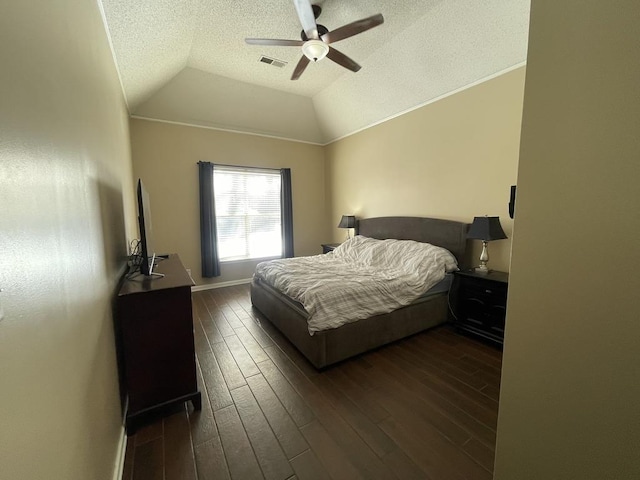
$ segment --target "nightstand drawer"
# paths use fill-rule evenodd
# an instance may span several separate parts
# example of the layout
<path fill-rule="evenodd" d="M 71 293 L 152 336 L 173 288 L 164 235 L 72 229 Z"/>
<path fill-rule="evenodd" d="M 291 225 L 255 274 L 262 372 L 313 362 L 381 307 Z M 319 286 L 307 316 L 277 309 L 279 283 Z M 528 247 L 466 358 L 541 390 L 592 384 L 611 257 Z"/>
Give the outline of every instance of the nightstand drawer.
<path fill-rule="evenodd" d="M 470 280 L 464 282 L 464 290 L 469 297 L 475 297 L 480 298 L 493 299 L 493 302 L 498 302 L 503 298 L 506 305 L 507 289 L 507 284 L 499 284 L 495 282 L 477 282 Z"/>

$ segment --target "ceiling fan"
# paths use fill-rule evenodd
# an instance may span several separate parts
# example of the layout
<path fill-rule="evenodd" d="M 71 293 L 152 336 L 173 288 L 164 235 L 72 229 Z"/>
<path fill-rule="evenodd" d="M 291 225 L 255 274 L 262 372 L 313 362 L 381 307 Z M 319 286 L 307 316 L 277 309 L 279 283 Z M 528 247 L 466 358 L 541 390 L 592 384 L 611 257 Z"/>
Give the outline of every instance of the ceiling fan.
<path fill-rule="evenodd" d="M 316 62 L 326 57 L 338 64 L 354 72 L 360 70 L 361 66 L 350 58 L 329 45 L 348 38 L 382 24 L 385 20 L 381 14 L 374 15 L 348 24 L 331 31 L 324 26 L 315 22 L 322 10 L 319 5 L 312 5 L 309 0 L 293 0 L 303 29 L 301 33 L 301 40 L 246 38 L 246 43 L 256 45 L 285 46 L 297 46 L 302 48 L 303 55 L 294 70 L 291 80 L 297 80 L 303 73 L 310 61 Z"/>

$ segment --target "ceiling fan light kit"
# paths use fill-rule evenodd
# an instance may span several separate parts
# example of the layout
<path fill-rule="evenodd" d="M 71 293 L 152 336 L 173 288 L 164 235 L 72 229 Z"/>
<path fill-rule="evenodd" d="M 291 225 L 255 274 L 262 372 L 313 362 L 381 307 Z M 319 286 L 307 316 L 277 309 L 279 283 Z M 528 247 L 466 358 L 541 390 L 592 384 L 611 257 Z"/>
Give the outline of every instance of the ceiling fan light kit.
<path fill-rule="evenodd" d="M 302 26 L 301 40 L 268 39 L 256 38 L 245 38 L 246 43 L 254 45 L 285 46 L 296 46 L 301 47 L 303 55 L 296 66 L 290 80 L 297 80 L 305 70 L 310 61 L 316 62 L 326 57 L 345 68 L 355 72 L 359 71 L 361 67 L 350 58 L 329 45 L 373 28 L 383 23 L 385 18 L 380 14 L 375 15 L 347 24 L 330 32 L 325 26 L 315 23 L 322 10 L 318 5 L 311 5 L 310 0 L 293 0 Z"/>
<path fill-rule="evenodd" d="M 316 62 L 324 58 L 328 54 L 329 50 L 329 46 L 320 40 L 315 40 L 311 39 L 313 40 L 309 40 L 302 45 L 302 51 L 305 56 L 310 60 Z"/>

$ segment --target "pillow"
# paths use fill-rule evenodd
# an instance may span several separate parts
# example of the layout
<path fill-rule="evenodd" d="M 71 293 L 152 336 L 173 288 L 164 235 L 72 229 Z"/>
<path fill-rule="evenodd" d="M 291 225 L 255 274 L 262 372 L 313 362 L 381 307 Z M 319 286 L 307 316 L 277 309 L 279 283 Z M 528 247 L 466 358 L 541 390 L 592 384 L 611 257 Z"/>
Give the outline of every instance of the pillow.
<path fill-rule="evenodd" d="M 358 235 L 343 243 L 334 250 L 334 255 L 346 261 L 355 262 L 364 266 L 382 269 L 404 270 L 408 273 L 420 270 L 422 265 L 432 263 L 441 264 L 447 273 L 458 270 L 457 261 L 451 252 L 441 247 L 411 240 L 398 240 L 394 239 L 380 240 Z"/>

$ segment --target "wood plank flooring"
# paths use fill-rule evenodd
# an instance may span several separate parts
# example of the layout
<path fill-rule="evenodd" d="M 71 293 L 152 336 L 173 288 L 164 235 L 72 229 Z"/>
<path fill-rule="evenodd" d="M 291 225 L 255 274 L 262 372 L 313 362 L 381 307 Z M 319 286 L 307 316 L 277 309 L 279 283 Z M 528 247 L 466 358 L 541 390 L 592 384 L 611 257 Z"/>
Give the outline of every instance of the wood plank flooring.
<path fill-rule="evenodd" d="M 193 293 L 196 354 L 200 388 L 202 393 L 202 411 L 194 411 L 190 404 L 177 408 L 174 414 L 142 428 L 128 439 L 123 480 L 293 479 L 369 479 L 488 480 L 492 478 L 501 363 L 501 351 L 454 333 L 448 326 L 440 327 L 379 349 L 318 373 L 283 336 L 251 306 L 248 285 Z"/>

